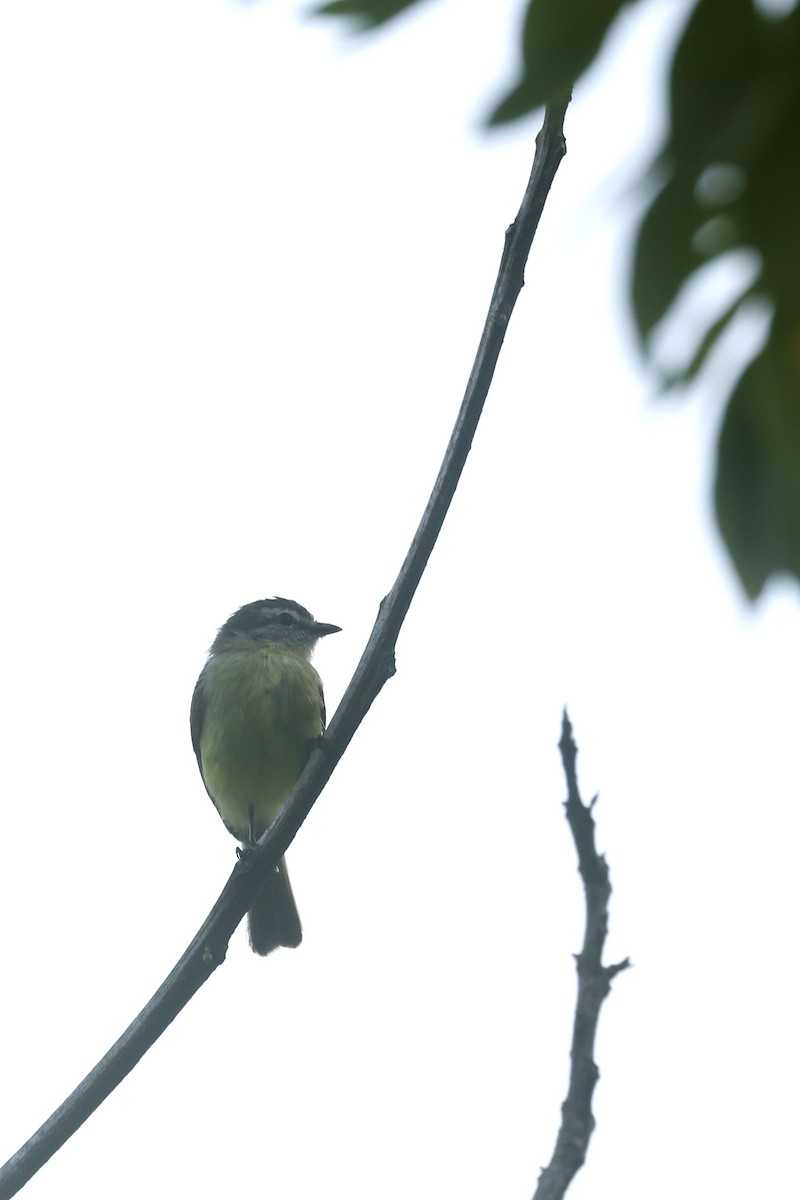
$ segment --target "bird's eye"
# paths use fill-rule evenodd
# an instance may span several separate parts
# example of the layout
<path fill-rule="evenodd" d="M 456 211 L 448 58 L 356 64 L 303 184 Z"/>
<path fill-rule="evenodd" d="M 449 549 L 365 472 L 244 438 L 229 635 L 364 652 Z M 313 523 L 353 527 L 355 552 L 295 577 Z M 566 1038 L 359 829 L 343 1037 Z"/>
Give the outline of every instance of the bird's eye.
<path fill-rule="evenodd" d="M 292 613 L 284 611 L 279 614 L 277 618 L 277 622 L 285 626 L 293 625 L 295 622 L 295 618 Z"/>

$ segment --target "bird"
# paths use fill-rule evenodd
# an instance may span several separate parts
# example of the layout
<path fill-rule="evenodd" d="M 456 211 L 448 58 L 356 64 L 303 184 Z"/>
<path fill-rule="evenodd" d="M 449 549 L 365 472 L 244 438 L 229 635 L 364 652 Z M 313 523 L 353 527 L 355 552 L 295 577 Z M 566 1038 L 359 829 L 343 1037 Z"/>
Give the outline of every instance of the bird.
<path fill-rule="evenodd" d="M 245 603 L 218 630 L 194 689 L 190 715 L 191 738 L 203 783 L 225 826 L 246 848 L 254 844 L 278 814 L 304 766 L 311 745 L 325 730 L 326 716 L 322 682 L 310 659 L 319 639 L 339 631 L 341 627 L 316 621 L 308 610 L 292 600 L 276 597 Z M 284 856 L 257 892 L 248 914 L 249 941 L 254 953 L 264 956 L 280 946 L 297 947 L 302 939 L 302 928 Z"/>

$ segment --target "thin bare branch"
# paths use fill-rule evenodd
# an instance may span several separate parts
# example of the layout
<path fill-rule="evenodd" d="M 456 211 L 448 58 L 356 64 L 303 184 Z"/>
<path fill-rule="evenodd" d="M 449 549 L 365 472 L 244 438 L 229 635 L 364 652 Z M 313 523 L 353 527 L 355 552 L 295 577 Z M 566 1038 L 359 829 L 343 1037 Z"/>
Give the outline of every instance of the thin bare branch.
<path fill-rule="evenodd" d="M 210 915 L 174 969 L 134 1022 L 85 1079 L 21 1149 L 0 1170 L 0 1200 L 11 1198 L 78 1128 L 120 1082 L 225 957 L 229 938 L 249 907 L 262 880 L 289 846 L 382 686 L 394 672 L 394 648 L 399 631 L 439 533 L 466 460 L 488 391 L 511 313 L 524 282 L 524 268 L 548 192 L 565 151 L 563 121 L 567 104 L 549 107 L 537 143 L 532 171 L 517 218 L 507 231 L 500 268 L 466 392 L 431 496 L 394 587 L 381 605 L 373 631 L 353 677 L 323 740 L 316 745 L 281 814 L 260 840 L 257 847 L 238 862 Z"/>
<path fill-rule="evenodd" d="M 565 710 L 559 747 L 567 783 L 566 815 L 578 855 L 579 870 L 584 887 L 586 919 L 583 946 L 577 958 L 578 992 L 573 1028 L 570 1075 L 567 1096 L 562 1106 L 562 1118 L 551 1161 L 541 1173 L 533 1200 L 561 1200 L 575 1175 L 584 1163 L 594 1124 L 591 1103 L 599 1072 L 594 1059 L 594 1044 L 601 1006 L 610 989 L 612 978 L 631 965 L 628 959 L 611 966 L 602 966 L 602 957 L 608 926 L 608 909 L 611 887 L 607 862 L 596 850 L 592 811 L 596 798 L 587 806 L 580 797 L 576 769 L 577 750 L 568 716 Z"/>

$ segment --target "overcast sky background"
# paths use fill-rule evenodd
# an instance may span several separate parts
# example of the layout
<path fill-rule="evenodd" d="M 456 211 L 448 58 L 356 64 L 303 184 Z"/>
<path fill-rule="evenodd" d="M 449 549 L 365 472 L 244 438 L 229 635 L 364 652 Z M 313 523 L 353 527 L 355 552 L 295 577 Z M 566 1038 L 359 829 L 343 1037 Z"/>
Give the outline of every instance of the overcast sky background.
<path fill-rule="evenodd" d="M 666 56 L 686 5 L 654 1 L 619 23 L 598 68 L 579 86 L 566 123 L 569 149 L 546 208 L 492 392 L 453 508 L 398 643 L 398 667 L 289 853 L 305 937 L 301 950 L 257 960 L 239 929 L 224 965 L 109 1101 L 26 1188 L 29 1199 L 228 1195 L 361 1198 L 528 1197 L 551 1152 L 565 1089 L 582 909 L 557 747 L 563 704 L 574 719 L 584 797 L 600 791 L 598 839 L 614 881 L 608 962 L 630 955 L 636 968 L 617 979 L 600 1021 L 596 1135 L 572 1198 L 787 1195 L 796 1176 L 797 624 L 797 587 L 774 584 L 754 609 L 746 604 L 714 530 L 709 499 L 720 388 L 734 368 L 724 355 L 692 398 L 665 404 L 639 364 L 625 305 L 629 234 L 639 200 L 631 185 L 662 130 Z M 508 226 L 528 178 L 537 120 L 487 137 L 479 122 L 512 78 L 518 3 L 445 0 L 365 41 L 282 2 L 7 0 L 0 10 L 0 287 L 4 558 L 0 900 L 5 968 L 0 1036 L 0 1158 L 12 1154 L 82 1078 L 149 998 L 202 922 L 234 863 L 234 847 L 202 789 L 187 730 L 190 694 L 217 626 L 242 602 L 287 594 L 344 629 L 316 655 L 333 712 L 419 520 L 464 388 Z M 736 352 L 758 333 L 741 327 Z"/>

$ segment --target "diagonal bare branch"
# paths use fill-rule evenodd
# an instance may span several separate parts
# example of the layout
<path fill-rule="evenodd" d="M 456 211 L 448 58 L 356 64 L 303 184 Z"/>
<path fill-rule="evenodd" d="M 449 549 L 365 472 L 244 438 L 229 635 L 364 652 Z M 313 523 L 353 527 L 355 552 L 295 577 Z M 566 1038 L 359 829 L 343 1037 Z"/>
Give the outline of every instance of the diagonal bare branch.
<path fill-rule="evenodd" d="M 513 307 L 524 283 L 524 268 L 547 196 L 566 147 L 562 131 L 567 103 L 548 108 L 537 141 L 533 167 L 517 218 L 507 231 L 498 276 L 465 395 L 432 493 L 394 587 L 381 604 L 375 626 L 350 684 L 322 740 L 315 747 L 281 814 L 260 840 L 256 849 L 238 862 L 211 913 L 172 972 L 127 1030 L 86 1078 L 19 1151 L 0 1170 L 0 1200 L 8 1200 L 31 1178 L 118 1085 L 225 957 L 229 938 L 249 907 L 262 880 L 289 846 L 382 686 L 394 672 L 394 649 L 399 631 L 439 533 L 464 466 L 488 391 Z"/>

